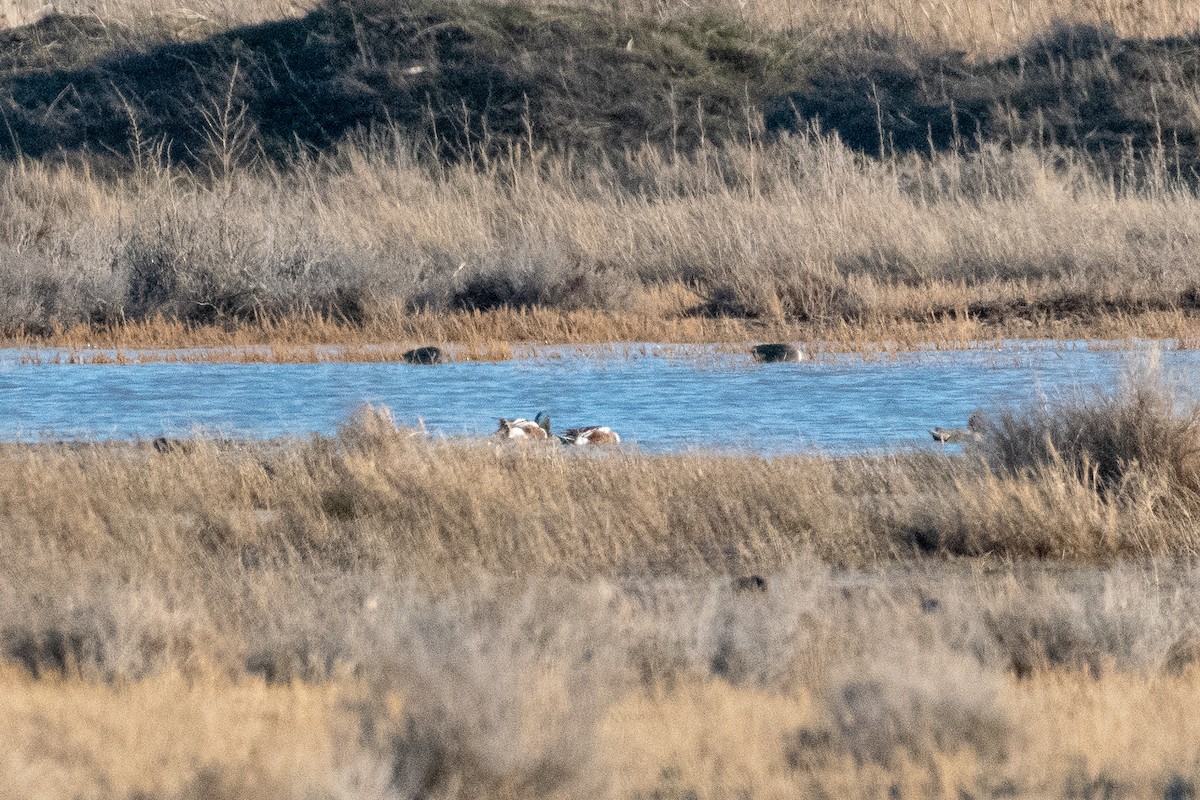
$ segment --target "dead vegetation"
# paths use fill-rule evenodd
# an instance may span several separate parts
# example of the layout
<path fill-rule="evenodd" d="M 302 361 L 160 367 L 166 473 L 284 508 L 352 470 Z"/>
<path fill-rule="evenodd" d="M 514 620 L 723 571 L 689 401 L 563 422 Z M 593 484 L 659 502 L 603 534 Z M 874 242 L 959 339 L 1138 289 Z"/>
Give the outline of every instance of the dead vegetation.
<path fill-rule="evenodd" d="M 650 455 L 628 450 L 591 456 L 553 447 L 501 445 L 491 440 L 431 439 L 422 430 L 397 428 L 386 409 L 353 416 L 336 437 L 264 443 L 198 439 L 168 450 L 121 442 L 10 444 L 0 448 L 7 480 L 0 496 L 9 534 L 19 539 L 53 538 L 55 548 L 85 553 L 129 546 L 135 555 L 198 541 L 218 550 L 253 551 L 255 559 L 324 558 L 430 576 L 457 565 L 510 574 L 545 571 L 570 577 L 668 572 L 731 574 L 778 570 L 805 553 L 832 564 L 860 566 L 893 559 L 961 555 L 1009 559 L 1053 557 L 1105 562 L 1124 557 L 1191 557 L 1198 549 L 1196 517 L 1200 438 L 1194 411 L 1180 408 L 1162 386 L 1144 379 L 1136 388 L 987 415 L 981 439 L 962 455 L 923 453 L 851 457 L 696 454 Z"/>
<path fill-rule="evenodd" d="M 793 794 L 1074 797 L 1093 791 L 1174 797 L 1194 786 L 1198 638 L 1194 564 L 1200 532 L 1195 522 L 1196 425 L 1165 391 L 1144 379 L 1129 391 L 992 415 L 978 449 L 965 453 L 846 458 L 588 453 L 478 441 L 436 441 L 397 427 L 386 409 L 362 409 L 332 438 L 262 443 L 199 440 L 167 448 L 125 442 L 0 446 L 0 570 L 0 711 L 5 719 L 0 781 L 22 794 L 45 797 L 499 797 L 782 796 Z"/>
<path fill-rule="evenodd" d="M 841 572 L 802 557 L 766 575 L 762 591 L 738 594 L 728 576 L 511 577 L 447 567 L 436 586 L 414 582 L 399 571 L 325 557 L 261 562 L 217 545 L 134 559 L 113 552 L 51 558 L 28 546 L 8 549 L 2 642 L 9 665 L 0 670 L 4 782 L 15 791 L 42 797 L 453 797 L 635 797 L 656 792 L 693 792 L 702 797 L 850 791 L 867 797 L 940 796 L 945 788 L 987 795 L 1074 797 L 1081 782 L 1143 796 L 1195 781 L 1192 706 L 1197 690 L 1194 651 L 1194 575 L 1186 568 L 997 567 L 986 571 L 942 561 Z"/>
<path fill-rule="evenodd" d="M 444 343 L 791 339 L 848 343 L 959 342 L 1009 336 L 1194 336 L 1197 310 L 1195 47 L 1182 9 L 1112 10 L 1109 27 L 1086 7 L 1065 9 L 1062 24 L 1012 33 L 1047 9 L 1013 7 L 990 21 L 1007 54 L 969 57 L 945 49 L 947 31 L 922 33 L 907 7 L 859 8 L 860 30 L 838 11 L 820 26 L 811 7 L 795 25 L 764 21 L 750 7 L 711 15 L 673 5 L 564 11 L 539 4 L 425 2 L 400 6 L 350 0 L 319 5 L 304 15 L 239 29 L 173 17 L 142 21 L 55 17 L 0 37 L 0 94 L 7 98 L 7 162 L 0 175 L 0 334 L 12 343 L 87 340 L 173 345 L 242 339 L 257 344 L 385 343 L 404 337 Z M 1172 23 L 1174 36 L 1144 37 Z M 929 14 L 951 24 L 957 9 Z M 887 33 L 878 23 L 899 14 Z"/>
<path fill-rule="evenodd" d="M 246 172 L 217 188 L 177 170 L 141 173 L 136 181 L 114 184 L 70 167 L 26 162 L 0 170 L 0 250 L 0 328 L 10 344 L 131 347 L 427 343 L 782 340 L 826 342 L 848 349 L 932 341 L 946 345 L 1011 336 L 1195 338 L 1197 276 L 1195 195 L 1177 183 L 1115 191 L 1081 164 L 1064 168 L 1050 150 L 863 162 L 834 138 L 809 134 L 772 145 L 710 151 L 704 159 L 674 162 L 645 154 L 574 177 L 556 160 L 434 173 L 383 145 L 354 147 L 289 171 Z"/>
<path fill-rule="evenodd" d="M 1 444 L 0 470 L 0 785 L 14 797 L 179 800 L 322 798 L 1196 797 L 1199 774 L 1200 629 L 1194 563 L 1200 540 L 1200 441 L 1195 412 L 1145 382 L 1125 391 L 991 413 L 981 444 L 965 453 L 846 458 L 591 453 L 428 439 L 378 412 L 356 415 L 335 437 L 276 442 Z M 1195 7 L 1186 3 L 928 3 L 616 2 L 597 56 L 606 69 L 641 57 L 644 36 L 670 23 L 654 52 L 690 69 L 698 52 L 723 46 L 720 85 L 728 141 L 707 140 L 702 115 L 664 126 L 652 84 L 634 98 L 655 110 L 659 149 L 611 127 L 590 161 L 540 147 L 465 147 L 464 135 L 548 136 L 526 122 L 595 123 L 595 108 L 508 102 L 510 129 L 483 127 L 477 107 L 438 98 L 454 159 L 430 161 L 428 144 L 389 127 L 285 160 L 248 145 L 270 133 L 244 71 L 289 49 L 238 50 L 256 36 L 326 23 L 323 53 L 350 53 L 327 110 L 390 81 L 403 102 L 412 76 L 368 49 L 335 6 L 293 25 L 308 9 L 253 2 L 148 22 L 138 0 L 121 2 L 125 22 L 56 19 L 6 37 L 0 72 L 23 74 L 11 119 L 48 153 L 91 127 L 109 150 L 50 164 L 22 155 L 0 170 L 0 332 L 18 346 L 61 345 L 69 357 L 127 359 L 132 347 L 235 347 L 240 358 L 317 361 L 334 344 L 363 359 L 395 359 L 413 343 L 459 343 L 464 358 L 510 357 L 514 342 L 819 340 L 834 348 L 963 343 L 1008 336 L 1196 338 L 1198 225 L 1193 158 Z M 849 97 L 838 123 L 768 138 L 734 79 L 761 69 L 775 35 L 853 44 L 810 74 L 825 94 L 781 92 L 787 112 Z M 163 53 L 216 59 L 205 99 L 177 121 L 192 151 L 169 152 L 134 85 Z M 456 5 L 457 22 L 482 13 L 508 34 L 545 12 L 560 21 L 537 35 L 562 36 L 597 17 L 526 2 L 515 7 Z M 458 42 L 452 76 L 491 63 L 510 90 L 566 53 L 538 42 L 550 61 L 494 61 L 496 39 Z M 690 40 L 698 7 L 719 19 Z M 920 85 L 931 58 L 945 94 Z M 267 29 L 228 35 L 230 23 L 265 21 Z M 638 123 L 637 106 L 604 124 Z"/>

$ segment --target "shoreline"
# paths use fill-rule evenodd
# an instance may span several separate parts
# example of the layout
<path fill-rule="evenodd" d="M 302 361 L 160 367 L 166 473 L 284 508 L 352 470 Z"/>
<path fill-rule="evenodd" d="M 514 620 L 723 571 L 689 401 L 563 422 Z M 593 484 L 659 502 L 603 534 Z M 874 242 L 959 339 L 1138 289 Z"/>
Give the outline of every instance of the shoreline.
<path fill-rule="evenodd" d="M 540 357 L 545 348 L 581 348 L 571 355 L 644 356 L 659 348 L 686 350 L 693 347 L 715 348 L 718 353 L 739 353 L 759 342 L 791 342 L 810 356 L 860 355 L 866 358 L 888 358 L 931 350 L 969 351 L 1000 349 L 1014 342 L 1086 342 L 1102 349 L 1128 349 L 1145 340 L 1165 342 L 1180 350 L 1200 347 L 1200 317 L 1181 311 L 1132 316 L 1104 316 L 1087 320 L 1067 320 L 1038 324 L 1020 320 L 996 324 L 957 320 L 929 323 L 820 324 L 723 318 L 658 318 L 588 311 L 522 310 L 506 309 L 492 312 L 416 314 L 359 326 L 321 320 L 288 319 L 274 322 L 194 326 L 162 320 L 109 327 L 79 326 L 43 335 L 24 335 L 0 339 L 0 350 L 24 351 L 18 360 L 22 364 L 268 363 L 400 363 L 406 350 L 431 345 L 444 348 L 448 362 L 496 362 Z"/>

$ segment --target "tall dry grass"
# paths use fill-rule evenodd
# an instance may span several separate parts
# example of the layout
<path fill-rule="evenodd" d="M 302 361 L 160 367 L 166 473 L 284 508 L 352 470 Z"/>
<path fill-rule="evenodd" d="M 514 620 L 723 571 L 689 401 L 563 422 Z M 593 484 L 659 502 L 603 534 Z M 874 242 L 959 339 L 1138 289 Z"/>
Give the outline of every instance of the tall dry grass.
<path fill-rule="evenodd" d="M 799 795 L 1076 797 L 1093 793 L 1186 798 L 1198 779 L 1194 713 L 1200 644 L 1193 563 L 1199 531 L 1186 492 L 1171 504 L 1156 501 L 1187 484 L 1162 481 L 1163 455 L 1184 452 L 1197 432 L 1170 402 L 1133 393 L 1095 404 L 1079 452 L 1110 453 L 1125 471 L 1120 497 L 1038 441 L 1083 417 L 1083 404 L 994 420 L 979 452 L 844 459 L 575 453 L 551 446 L 503 447 L 488 442 L 434 441 L 397 427 L 383 410 L 363 409 L 333 438 L 256 444 L 195 441 L 160 452 L 146 443 L 7 445 L 0 449 L 0 651 L 1 783 L 28 797 L 778 797 Z M 988 455 L 1023 430 L 1029 461 L 1019 466 Z M 1145 434 L 1168 429 L 1180 442 Z"/>
<path fill-rule="evenodd" d="M 804 555 L 847 566 L 933 555 L 1017 559 L 1051 557 L 1105 562 L 1124 557 L 1191 557 L 1197 550 L 1195 473 L 1200 456 L 1198 428 L 1165 398 L 1144 387 L 1126 396 L 996 416 L 979 444 L 961 456 L 916 453 L 838 458 L 820 456 L 648 455 L 633 451 L 591 454 L 550 446 L 506 447 L 487 440 L 430 440 L 422 431 L 396 428 L 389 413 L 367 409 L 348 421 L 337 438 L 254 444 L 199 439 L 161 453 L 144 443 L 6 445 L 0 451 L 7 477 L 0 503 L 12 544 L 43 539 L 65 553 L 191 558 L 196 547 L 258 565 L 297 560 L 398 569 L 436 583 L 465 566 L 503 574 L 606 575 L 676 573 L 704 575 L 778 570 Z"/>
<path fill-rule="evenodd" d="M 81 169 L 25 161 L 0 170 L 1 328 L 10 336 L 60 334 L 83 323 L 90 332 L 164 316 L 193 329 L 270 328 L 290 319 L 343 325 L 345 341 L 422 334 L 469 341 L 494 339 L 580 341 L 629 338 L 699 340 L 778 333 L 805 338 L 986 339 L 1004 333 L 1194 334 L 1197 277 L 1195 195 L 1169 178 L 1117 187 L 1092 175 L 1084 163 L 1064 167 L 1053 151 L 1023 150 L 876 162 L 857 157 L 832 138 L 809 133 L 769 146 L 732 147 L 677 162 L 645 151 L 620 164 L 577 171 L 560 159 L 430 171 L 388 144 L 361 144 L 283 172 L 260 166 L 216 185 L 174 168 L 149 168 L 115 184 Z M 531 307 L 535 315 L 513 314 L 512 307 Z"/>
<path fill-rule="evenodd" d="M 1117 393 L 1083 398 L 1075 397 L 1046 404 L 1031 411 L 1006 411 L 987 423 L 983 443 L 989 460 L 1006 473 L 1025 474 L 1053 465 L 1075 475 L 1079 481 L 1093 486 L 1104 497 L 1116 500 L 1128 494 L 1143 494 L 1147 484 L 1159 486 L 1164 500 L 1170 500 L 1190 513 L 1200 507 L 1200 409 L 1180 410 L 1158 382 L 1142 383 L 1144 379 L 1126 384 Z"/>

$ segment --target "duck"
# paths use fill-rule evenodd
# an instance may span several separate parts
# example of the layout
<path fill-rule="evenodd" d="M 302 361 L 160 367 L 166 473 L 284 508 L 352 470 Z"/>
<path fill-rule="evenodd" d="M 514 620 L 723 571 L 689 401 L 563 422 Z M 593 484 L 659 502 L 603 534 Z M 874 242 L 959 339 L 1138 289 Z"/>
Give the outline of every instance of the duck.
<path fill-rule="evenodd" d="M 750 349 L 755 360 L 761 363 L 798 362 L 803 360 L 804 354 L 799 348 L 789 343 L 769 343 L 758 345 Z"/>
<path fill-rule="evenodd" d="M 615 445 L 620 443 L 620 436 L 608 426 L 584 426 L 566 430 L 557 437 L 563 444 L 578 446 L 600 446 Z"/>
<path fill-rule="evenodd" d="M 982 431 L 985 421 L 982 411 L 976 411 L 968 418 L 967 428 L 946 428 L 938 427 L 928 430 L 934 441 L 944 444 L 962 444 L 970 442 L 979 442 L 982 438 Z"/>
<path fill-rule="evenodd" d="M 402 354 L 402 358 L 406 363 L 416 365 L 436 365 L 442 363 L 445 357 L 443 352 L 440 348 L 433 346 L 423 346 L 406 351 Z"/>
<path fill-rule="evenodd" d="M 542 411 L 532 420 L 521 418 L 509 419 L 499 418 L 499 427 L 495 434 L 502 439 L 519 440 L 529 439 L 542 440 L 550 438 L 550 417 Z"/>

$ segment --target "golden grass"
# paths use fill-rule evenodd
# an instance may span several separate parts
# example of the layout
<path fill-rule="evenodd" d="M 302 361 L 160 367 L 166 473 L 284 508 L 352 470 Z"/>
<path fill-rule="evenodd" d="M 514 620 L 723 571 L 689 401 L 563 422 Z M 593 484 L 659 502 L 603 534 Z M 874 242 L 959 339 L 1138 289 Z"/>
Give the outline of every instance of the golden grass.
<path fill-rule="evenodd" d="M 476 573 L 474 585 L 452 595 L 416 589 L 398 573 L 306 564 L 231 571 L 220 557 L 174 563 L 125 563 L 119 582 L 99 560 L 76 566 L 77 582 L 37 600 L 5 595 L 4 650 L 12 660 L 14 635 L 26 630 L 79 631 L 94 625 L 109 647 L 89 673 L 58 672 L 47 658 L 40 678 L 14 663 L 0 669 L 1 781 L 14 793 L 32 798 L 307 797 L 622 797 L 959 796 L 1077 797 L 1087 791 L 1151 797 L 1194 785 L 1200 672 L 1195 665 L 1192 571 L 1003 569 L 991 574 L 942 564 L 907 571 L 831 572 L 806 562 L 769 576 L 766 591 L 739 595 L 724 580 L 648 577 L 613 583 L 602 579 L 518 581 Z M 129 657 L 130 644 L 180 636 L 182 617 L 202 615 L 212 654 L 203 667 L 161 658 L 150 666 Z M 32 588 L 66 566 L 46 554 L 18 557 L 17 587 Z M 1193 661 L 1171 666 L 1180 642 L 1193 642 Z M 174 615 L 147 615 L 145 607 L 172 605 Z"/>
<path fill-rule="evenodd" d="M 1099 484 L 1052 452 L 1027 465 L 942 454 L 837 459 L 573 452 L 550 446 L 507 447 L 484 441 L 430 441 L 367 408 L 343 426 L 337 438 L 255 444 L 196 441 L 160 454 L 146 443 L 8 445 L 0 446 L 0 662 L 0 783 L 30 797 L 494 798 L 892 796 L 1188 796 L 1198 777 L 1194 705 L 1200 697 L 1200 607 L 1192 590 L 1200 531 L 1186 479 L 1163 465 L 1194 467 L 1194 453 L 1181 445 L 1129 464 L 1118 488 Z M 1195 439 L 1197 430 L 1167 406 L 1139 406 L 1136 393 L 1103 407 L 1109 423 L 1064 406 L 1053 417 L 1089 430 L 1077 457 Z M 1023 427 L 1001 418 L 987 435 L 1012 440 Z"/>
<path fill-rule="evenodd" d="M 798 341 L 838 350 L 903 349 L 926 343 L 947 347 L 1002 338 L 1198 339 L 1196 196 L 1169 183 L 1117 192 L 1081 167 L 1059 167 L 1053 154 L 1022 151 L 879 164 L 857 159 L 833 139 L 805 136 L 768 146 L 733 148 L 684 164 L 642 154 L 623 164 L 572 175 L 567 161 L 550 159 L 483 170 L 447 169 L 434 176 L 395 153 L 349 146 L 336 158 L 286 174 L 248 170 L 223 190 L 168 171 L 150 173 L 129 184 L 112 184 L 79 169 L 24 163 L 0 173 L 1 243 L 10 255 L 1 269 L 0 328 L 11 346 L 67 348 L 251 348 L 242 354 L 188 354 L 188 359 L 392 360 L 411 344 L 458 344 L 484 358 L 503 357 L 511 343 Z M 529 306 L 496 306 L 496 290 Z M 318 344 L 343 348 L 339 357 L 319 352 Z"/>
<path fill-rule="evenodd" d="M 0 713 L 7 722 L 0 734 L 0 747 L 9 757 L 0 768 L 0 780 L 11 795 L 33 799 L 64 798 L 216 796 L 291 797 L 328 788 L 330 774 L 344 764 L 338 737 L 355 732 L 348 720 L 338 718 L 339 687 L 332 685 L 265 686 L 261 681 L 231 682 L 216 675 L 186 677 L 170 672 L 130 684 L 108 686 L 61 678 L 36 680 L 22 670 L 6 666 L 0 672 Z"/>
<path fill-rule="evenodd" d="M 636 797 L 658 792 L 691 792 L 698 797 L 788 797 L 807 790 L 886 798 L 896 785 L 905 797 L 936 797 L 961 791 L 1011 791 L 1018 796 L 1068 797 L 1081 786 L 1111 784 L 1137 796 L 1161 795 L 1167 785 L 1195 780 L 1188 766 L 1197 758 L 1193 706 L 1200 698 L 1200 684 L 1194 672 L 1178 678 L 1119 672 L 1099 678 L 1050 671 L 1027 681 L 999 680 L 995 713 L 1021 721 L 1009 757 L 994 760 L 951 745 L 922 759 L 900 757 L 895 764 L 859 763 L 846 755 L 824 754 L 816 764 L 796 766 L 796 741 L 825 723 L 825 704 L 818 687 L 804 687 L 783 694 L 718 680 L 697 680 L 672 693 L 629 692 L 599 719 L 589 766 L 601 774 L 575 779 L 574 790 L 591 778 L 596 797 Z M 205 798 L 330 796 L 355 790 L 355 797 L 393 797 L 385 753 L 374 752 L 359 741 L 354 717 L 337 699 L 361 690 L 353 678 L 320 685 L 265 686 L 259 681 L 188 680 L 170 673 L 125 687 L 66 680 L 34 681 L 13 671 L 4 677 L 5 749 L 12 757 L 0 770 L 8 789 L 27 798 L 200 796 Z M 375 725 L 404 725 L 403 703 L 374 709 Z M 493 779 L 491 796 L 513 796 L 515 788 Z M 535 796 L 575 796 L 567 791 L 532 791 Z M 483 787 L 466 785 L 458 791 L 477 796 Z M 535 706 L 524 711 L 533 720 L 544 710 Z"/>

